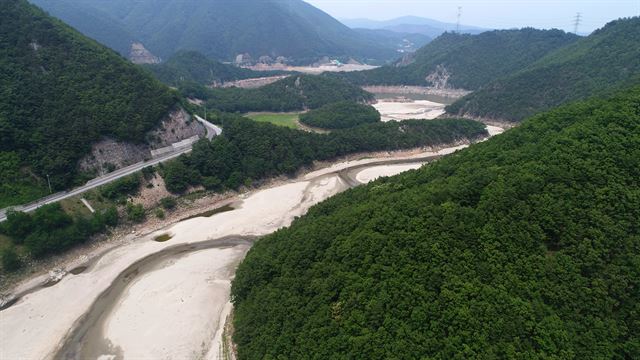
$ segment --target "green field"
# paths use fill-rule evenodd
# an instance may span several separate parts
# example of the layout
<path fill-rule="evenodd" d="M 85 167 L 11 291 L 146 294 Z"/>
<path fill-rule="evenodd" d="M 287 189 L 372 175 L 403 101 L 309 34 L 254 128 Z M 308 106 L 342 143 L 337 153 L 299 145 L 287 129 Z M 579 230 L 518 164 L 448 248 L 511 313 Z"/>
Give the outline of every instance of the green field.
<path fill-rule="evenodd" d="M 299 118 L 299 113 L 250 113 L 245 116 L 255 121 L 262 122 L 267 122 L 271 123 L 275 125 L 287 127 L 295 129 L 299 127 L 297 125 L 297 121 Z"/>

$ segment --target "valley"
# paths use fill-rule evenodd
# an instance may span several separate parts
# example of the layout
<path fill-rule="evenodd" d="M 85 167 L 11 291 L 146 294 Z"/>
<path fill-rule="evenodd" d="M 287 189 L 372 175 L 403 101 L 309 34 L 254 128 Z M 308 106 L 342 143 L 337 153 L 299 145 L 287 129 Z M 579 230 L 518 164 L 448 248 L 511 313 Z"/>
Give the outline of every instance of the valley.
<path fill-rule="evenodd" d="M 0 360 L 62 359 L 66 360 L 181 359 L 223 360 L 286 359 L 640 359 L 640 35 L 638 11 L 619 0 L 572 4 L 571 10 L 554 2 L 467 3 L 374 1 L 360 7 L 348 2 L 306 0 L 13 0 L 0 2 Z"/>
<path fill-rule="evenodd" d="M 294 218 L 305 214 L 310 207 L 353 186 L 370 181 L 379 176 L 389 176 L 414 168 L 466 146 L 462 145 L 431 151 L 424 151 L 398 157 L 378 157 L 339 163 L 301 176 L 284 184 L 254 191 L 232 199 L 234 210 L 217 214 L 208 218 L 200 217 L 176 223 L 121 243 L 105 243 L 94 258 L 85 259 L 80 263 L 71 261 L 58 280 L 41 289 L 39 283 L 28 282 L 18 287 L 14 292 L 27 292 L 21 299 L 4 298 L 5 303 L 15 302 L 0 312 L 0 327 L 20 329 L 4 337 L 3 354 L 10 357 L 43 358 L 52 356 L 71 359 L 102 356 L 157 357 L 163 354 L 176 358 L 199 356 L 216 359 L 221 348 L 221 330 L 229 310 L 229 291 L 236 264 L 244 257 L 254 238 L 266 235 L 290 224 Z M 171 234 L 168 241 L 160 243 L 152 239 L 163 234 Z M 148 333 L 147 342 L 130 336 L 140 332 Z M 500 129 L 490 128 L 492 134 L 500 133 Z M 74 268 L 83 269 L 74 274 Z"/>

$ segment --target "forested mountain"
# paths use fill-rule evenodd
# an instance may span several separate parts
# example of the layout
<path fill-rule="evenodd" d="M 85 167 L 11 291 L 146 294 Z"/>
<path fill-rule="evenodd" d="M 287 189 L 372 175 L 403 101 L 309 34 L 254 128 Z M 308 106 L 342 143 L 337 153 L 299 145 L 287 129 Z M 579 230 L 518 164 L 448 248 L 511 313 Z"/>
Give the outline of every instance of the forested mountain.
<path fill-rule="evenodd" d="M 640 358 L 640 222 L 640 87 L 607 100 L 595 100 L 571 105 L 531 118 L 519 127 L 412 172 L 380 180 L 329 199 L 286 228 L 257 241 L 239 268 L 231 290 L 235 308 L 234 335 L 240 359 L 431 358 L 445 359 L 484 358 L 631 359 Z"/>
<path fill-rule="evenodd" d="M 89 5 L 89 3 L 84 1 L 74 1 L 28 0 L 32 3 L 44 9 L 52 16 L 62 19 L 66 24 L 70 24 L 77 30 L 89 37 L 115 50 L 124 56 L 128 56 L 131 49 L 131 44 L 136 42 L 136 37 L 126 30 L 123 23 L 103 12 Z"/>
<path fill-rule="evenodd" d="M 589 36 L 548 55 L 521 71 L 507 77 L 495 80 L 479 91 L 460 100 L 447 109 L 451 113 L 513 121 L 517 121 L 531 115 L 570 101 L 584 98 L 598 94 L 602 95 L 622 86 L 640 83 L 640 18 L 636 17 L 612 22 Z"/>
<path fill-rule="evenodd" d="M 257 89 L 231 88 L 207 88 L 201 85 L 193 83 L 182 84 L 179 90 L 184 96 L 204 100 L 208 108 L 222 111 L 231 112 L 273 111 L 276 112 L 315 109 L 324 105 L 341 101 L 369 102 L 374 100 L 374 96 L 359 87 L 338 79 L 333 79 L 321 76 L 307 75 L 294 75 Z"/>
<path fill-rule="evenodd" d="M 70 186 L 76 179 L 77 160 L 89 152 L 91 144 L 104 136 L 132 142 L 142 142 L 146 133 L 160 122 L 177 101 L 173 93 L 150 76 L 112 51 L 87 38 L 23 0 L 0 1 L 0 207 L 31 200 L 43 194 L 47 188 L 46 176 L 49 175 L 54 190 Z"/>
<path fill-rule="evenodd" d="M 123 24 L 125 31 L 131 34 L 156 56 L 168 58 L 179 50 L 195 50 L 209 57 L 222 60 L 234 60 L 239 54 L 249 54 L 254 60 L 266 55 L 272 58 L 282 56 L 297 62 L 311 63 L 324 56 L 346 58 L 353 57 L 362 60 L 372 59 L 382 61 L 398 57 L 395 48 L 388 48 L 368 39 L 347 27 L 320 10 L 301 0 L 250 0 L 238 1 L 216 0 L 140 0 L 136 1 L 124 0 L 83 0 L 81 4 L 93 14 L 106 15 L 111 21 Z M 62 19 L 90 34 L 99 30 L 84 27 L 85 22 L 73 16 L 76 11 L 65 11 L 80 2 L 75 0 L 33 0 Z M 101 40 L 108 46 L 114 47 L 122 41 L 115 35 Z"/>
<path fill-rule="evenodd" d="M 143 65 L 149 70 L 161 81 L 172 86 L 178 86 L 183 82 L 195 82 L 204 85 L 219 84 L 229 81 L 261 77 L 281 74 L 283 72 L 268 71 L 270 72 L 261 72 L 222 63 L 218 61 L 210 59 L 200 53 L 193 51 L 180 51 L 163 63 Z"/>
<path fill-rule="evenodd" d="M 476 35 L 445 33 L 416 52 L 407 66 L 407 58 L 395 64 L 367 71 L 346 73 L 336 75 L 355 83 L 363 85 L 417 85 L 444 88 L 460 88 L 470 90 L 475 90 L 495 79 L 515 72 L 535 62 L 550 52 L 576 41 L 578 36 L 558 30 L 540 30 L 526 28 L 519 30 L 503 30 L 486 32 Z"/>

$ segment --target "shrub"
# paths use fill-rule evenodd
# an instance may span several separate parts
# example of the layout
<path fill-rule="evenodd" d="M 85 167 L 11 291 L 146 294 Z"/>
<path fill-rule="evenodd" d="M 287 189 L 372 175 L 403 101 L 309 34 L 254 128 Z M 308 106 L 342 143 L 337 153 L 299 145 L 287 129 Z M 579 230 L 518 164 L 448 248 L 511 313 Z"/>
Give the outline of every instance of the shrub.
<path fill-rule="evenodd" d="M 13 272 L 17 270 L 22 266 L 22 262 L 14 246 L 10 246 L 3 249 L 0 255 L 2 266 L 5 271 L 9 272 Z"/>
<path fill-rule="evenodd" d="M 169 209 L 173 209 L 177 206 L 177 202 L 175 198 L 171 197 L 165 197 L 160 200 L 160 204 L 166 209 L 171 210 Z"/>
<path fill-rule="evenodd" d="M 126 208 L 126 212 L 129 220 L 133 222 L 138 223 L 142 222 L 145 218 L 145 211 L 144 207 L 140 204 L 127 203 Z"/>
<path fill-rule="evenodd" d="M 157 208 L 154 212 L 155 216 L 159 219 L 164 219 L 165 217 L 165 213 L 161 208 Z"/>

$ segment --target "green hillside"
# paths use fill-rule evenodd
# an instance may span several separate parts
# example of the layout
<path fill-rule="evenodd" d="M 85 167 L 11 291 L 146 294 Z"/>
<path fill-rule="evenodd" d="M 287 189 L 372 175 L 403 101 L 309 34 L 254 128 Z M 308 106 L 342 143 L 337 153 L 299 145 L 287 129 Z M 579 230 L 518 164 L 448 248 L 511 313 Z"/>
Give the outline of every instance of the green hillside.
<path fill-rule="evenodd" d="M 413 85 L 460 88 L 470 90 L 475 90 L 497 78 L 521 69 L 541 58 L 550 52 L 576 41 L 579 37 L 557 30 L 539 30 L 526 28 L 519 30 L 502 30 L 485 32 L 477 35 L 445 33 L 416 52 L 410 64 L 405 66 L 399 63 L 367 71 L 347 73 L 336 75 L 360 85 Z M 434 78 L 426 79 L 433 73 L 438 75 Z"/>
<path fill-rule="evenodd" d="M 230 88 L 207 88 L 201 85 L 193 83 L 181 85 L 180 90 L 184 96 L 205 100 L 207 108 L 229 112 L 258 112 L 262 111 L 285 112 L 317 108 L 327 104 L 341 101 L 366 102 L 374 100 L 373 95 L 363 90 L 359 87 L 338 79 L 332 79 L 320 76 L 308 75 L 295 75 L 256 89 Z"/>
<path fill-rule="evenodd" d="M 595 100 L 571 105 L 532 118 L 513 130 L 412 172 L 380 180 L 329 199 L 286 228 L 257 242 L 239 267 L 231 292 L 235 307 L 234 334 L 240 359 L 347 359 L 351 358 L 446 359 L 639 359 L 640 353 L 640 87 L 608 100 Z"/>
<path fill-rule="evenodd" d="M 520 72 L 492 82 L 479 91 L 460 100 L 447 109 L 451 113 L 514 121 L 518 121 L 537 113 L 567 102 L 609 92 L 622 86 L 637 84 L 640 80 L 640 18 L 636 17 L 612 22 L 589 36 L 548 55 Z"/>
<path fill-rule="evenodd" d="M 331 57 L 388 60 L 397 57 L 396 49 L 387 47 L 350 29 L 320 10 L 301 0 L 247 0 L 243 1 L 205 0 L 164 1 L 148 0 L 131 1 L 127 0 L 83 0 L 83 5 L 89 9 L 94 9 L 95 13 L 106 14 L 110 20 L 123 24 L 124 30 L 131 34 L 155 55 L 166 58 L 180 50 L 194 50 L 216 59 L 233 61 L 238 54 L 249 54 L 255 59 L 264 56 L 276 57 L 283 56 L 299 62 L 311 63 L 324 56 Z M 63 3 L 72 6 L 79 2 L 75 0 L 33 0 L 45 9 L 53 8 L 55 3 Z M 76 19 L 69 17 L 67 12 L 59 11 L 55 15 L 75 26 Z M 120 41 L 115 35 L 104 42 L 108 46 Z"/>
<path fill-rule="evenodd" d="M 66 24 L 70 24 L 77 30 L 89 37 L 103 44 L 108 44 L 109 47 L 118 52 L 125 57 L 129 55 L 131 44 L 136 41 L 136 37 L 126 30 L 124 24 L 113 18 L 107 14 L 91 6 L 86 1 L 61 1 L 39 0 L 30 0 L 30 2 L 46 10 L 46 12 L 52 16 L 62 19 Z"/>
<path fill-rule="evenodd" d="M 303 114 L 300 117 L 300 122 L 309 126 L 324 129 L 346 129 L 365 124 L 369 124 L 379 122 L 381 118 L 380 114 L 373 106 L 347 101 L 340 102 L 329 104 Z"/>
<path fill-rule="evenodd" d="M 329 134 L 317 134 L 250 120 L 232 114 L 215 114 L 211 119 L 224 127 L 223 134 L 211 141 L 202 140 L 195 145 L 192 152 L 164 166 L 162 173 L 168 190 L 177 193 L 183 192 L 191 185 L 201 185 L 210 190 L 219 191 L 258 184 L 265 178 L 283 175 L 293 175 L 304 166 L 310 166 L 315 160 L 329 160 L 349 154 L 364 152 L 405 149 L 446 144 L 462 140 L 476 140 L 487 135 L 485 126 L 478 122 L 462 119 L 453 119 L 426 121 L 412 120 L 399 123 L 395 122 L 366 124 L 345 130 L 337 130 Z"/>
<path fill-rule="evenodd" d="M 135 142 L 142 142 L 146 132 L 154 127 L 177 102 L 175 95 L 151 77 L 110 50 L 103 47 L 24 1 L 0 1 L 0 208 L 33 199 L 48 192 L 46 174 L 50 177 L 54 191 L 63 189 L 78 181 L 76 166 L 79 159 L 89 152 L 91 144 L 104 136 Z"/>
<path fill-rule="evenodd" d="M 209 85 L 215 83 L 223 83 L 229 81 L 277 75 L 284 73 L 274 71 L 262 72 L 256 71 L 222 63 L 218 61 L 210 59 L 199 53 L 194 51 L 179 51 L 164 63 L 152 65 L 143 65 L 149 70 L 161 81 L 169 85 L 177 86 L 182 82 L 196 82 L 205 85 Z"/>

